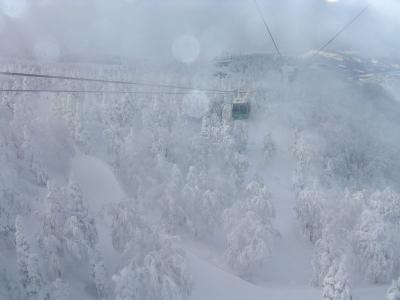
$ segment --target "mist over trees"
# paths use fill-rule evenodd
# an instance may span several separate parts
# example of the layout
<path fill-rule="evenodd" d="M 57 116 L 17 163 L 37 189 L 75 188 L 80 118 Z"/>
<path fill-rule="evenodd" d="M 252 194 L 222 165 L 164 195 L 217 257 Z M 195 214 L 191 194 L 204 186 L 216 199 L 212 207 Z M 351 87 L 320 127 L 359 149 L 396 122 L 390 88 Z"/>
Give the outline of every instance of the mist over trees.
<path fill-rule="evenodd" d="M 391 37 L 397 32 L 399 5 L 390 0 L 383 5 L 371 3 L 367 18 L 340 40 L 334 50 L 308 51 L 344 20 L 364 2 L 349 1 L 341 6 L 335 1 L 296 1 L 288 11 L 288 1 L 264 3 L 261 8 L 276 12 L 269 20 L 283 50 L 283 56 L 265 53 L 265 40 L 255 18 L 254 6 L 249 8 L 240 1 L 232 1 L 229 13 L 223 3 L 188 1 L 184 4 L 138 1 L 71 3 L 54 3 L 0 0 L 0 36 L 6 42 L 0 48 L 0 71 L 34 74 L 59 74 L 65 76 L 131 82 L 127 85 L 103 82 L 24 76 L 0 76 L 0 298 L 14 300 L 114 299 L 119 300 L 193 300 L 213 298 L 241 299 L 241 292 L 251 290 L 247 296 L 256 299 L 292 298 L 295 292 L 299 300 L 375 300 L 374 292 L 390 300 L 400 300 L 400 121 L 398 40 Z M 234 120 L 231 109 L 236 94 L 251 108 L 248 120 Z M 327 6 L 336 11 L 337 20 L 329 19 Z M 217 288 L 204 287 L 212 280 L 218 282 Z M 74 24 L 67 18 L 73 11 L 76 19 Z M 362 39 L 366 32 L 379 37 Z M 378 27 L 390 19 L 391 27 Z M 293 21 L 285 25 L 276 18 Z M 189 32 L 182 33 L 182 21 Z M 311 22 L 295 22 L 300 17 Z"/>
<path fill-rule="evenodd" d="M 232 121 L 226 96 L 209 95 L 209 111 L 197 118 L 179 103 L 183 99 L 175 95 L 85 95 L 17 94 L 13 97 L 2 95 L 1 118 L 2 177 L 1 184 L 1 252 L 14 258 L 3 264 L 1 291 L 7 299 L 66 299 L 76 293 L 78 281 L 86 297 L 104 299 L 180 299 L 188 297 L 195 286 L 187 260 L 185 244 L 191 241 L 212 245 L 220 254 L 221 265 L 243 278 L 250 278 L 267 266 L 274 257 L 275 245 L 282 237 L 275 224 L 277 216 L 273 195 L 263 177 L 249 177 L 253 158 L 249 154 L 249 123 Z M 292 140 L 289 151 L 293 159 L 292 185 L 295 198 L 293 214 L 298 221 L 298 230 L 313 247 L 313 285 L 322 288 L 324 299 L 351 299 L 355 277 L 372 284 L 389 282 L 399 274 L 400 258 L 398 250 L 400 221 L 396 149 L 381 142 L 379 152 L 374 128 L 367 130 L 354 119 L 385 117 L 372 112 L 376 102 L 370 101 L 363 111 L 348 118 L 346 114 L 360 98 L 367 99 L 371 86 L 365 84 L 355 89 L 339 80 L 335 83 L 347 91 L 341 98 L 331 96 L 328 90 L 314 90 L 305 97 L 302 85 L 308 74 L 303 74 L 291 86 L 292 98 L 280 98 L 278 94 L 268 95 L 269 84 L 265 84 L 251 101 L 256 115 L 272 116 L 274 109 L 286 101 L 292 108 L 287 111 Z M 105 204 L 96 204 L 96 199 L 88 198 L 73 162 L 76 157 L 94 156 L 107 164 L 115 175 L 125 195 L 112 197 Z M 83 73 L 94 77 L 113 72 L 119 79 L 140 74 L 117 67 L 75 67 L 8 62 L 8 67 L 21 71 L 37 70 L 46 74 L 58 69 L 73 75 Z M 240 75 L 250 82 L 258 72 L 253 69 L 262 57 L 233 59 L 228 69 L 222 69 L 230 76 L 217 82 L 220 88 L 230 84 Z M 259 154 L 266 169 L 282 151 L 275 141 L 276 133 L 267 132 L 260 139 Z M 38 79 L 2 79 L 2 86 L 34 87 L 39 85 Z M 386 94 L 377 94 L 386 106 L 395 105 Z M 396 284 L 388 292 L 390 299 L 396 299 Z M 77 83 L 58 83 L 63 88 L 77 87 Z M 399 126 L 390 118 L 382 122 L 390 126 Z M 280 75 L 273 67 L 265 76 Z"/>

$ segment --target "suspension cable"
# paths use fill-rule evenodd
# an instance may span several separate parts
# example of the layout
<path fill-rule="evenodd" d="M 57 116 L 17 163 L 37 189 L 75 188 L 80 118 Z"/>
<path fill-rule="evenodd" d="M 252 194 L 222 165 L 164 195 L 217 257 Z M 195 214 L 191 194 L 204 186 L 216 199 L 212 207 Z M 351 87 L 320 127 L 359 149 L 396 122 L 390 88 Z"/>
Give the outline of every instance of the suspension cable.
<path fill-rule="evenodd" d="M 282 55 L 280 51 L 274 38 L 266 20 L 258 3 L 257 0 L 253 0 L 254 3 L 258 13 L 263 22 L 267 32 L 267 39 L 269 35 L 269 37 L 272 41 L 276 51 L 280 58 L 282 58 Z"/>
<path fill-rule="evenodd" d="M 311 59 L 315 57 L 318 53 L 323 51 L 326 48 L 334 41 L 347 29 L 360 17 L 364 14 L 364 13 L 369 7 L 369 5 L 368 5 L 365 7 L 354 17 L 346 24 L 329 40 L 321 47 L 317 50 L 311 58 Z"/>
<path fill-rule="evenodd" d="M 129 94 L 152 95 L 186 95 L 188 92 L 180 92 L 158 91 L 123 91 L 107 90 L 103 91 L 99 90 L 60 90 L 38 89 L 0 89 L 0 93 L 52 93 L 56 94 L 60 93 L 81 94 Z M 225 94 L 220 92 L 204 92 L 207 94 Z M 193 92 L 198 93 L 203 91 L 193 90 Z"/>
<path fill-rule="evenodd" d="M 0 75 L 10 76 L 29 77 L 51 79 L 55 79 L 73 81 L 81 81 L 102 83 L 117 84 L 132 85 L 149 87 L 168 88 L 172 89 L 189 90 L 194 90 L 206 92 L 229 93 L 234 93 L 234 90 L 223 90 L 215 89 L 199 88 L 187 86 L 172 85 L 166 84 L 158 84 L 138 82 L 117 80 L 111 80 L 81 77 L 64 76 L 56 75 L 40 74 L 28 73 L 14 72 L 0 71 Z"/>

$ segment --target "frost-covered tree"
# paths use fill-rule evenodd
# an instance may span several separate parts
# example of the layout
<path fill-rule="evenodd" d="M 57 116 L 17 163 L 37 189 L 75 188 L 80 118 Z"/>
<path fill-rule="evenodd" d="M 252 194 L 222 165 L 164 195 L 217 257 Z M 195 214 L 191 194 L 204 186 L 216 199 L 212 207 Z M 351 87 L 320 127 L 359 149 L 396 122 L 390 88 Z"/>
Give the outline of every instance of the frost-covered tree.
<path fill-rule="evenodd" d="M 125 198 L 113 206 L 110 212 L 112 222 L 111 227 L 112 243 L 113 247 L 117 252 L 122 253 L 129 249 L 140 249 L 140 246 L 145 246 L 146 242 L 146 237 L 149 233 L 149 228 L 144 223 L 140 214 L 137 210 L 135 200 L 127 198 Z"/>
<path fill-rule="evenodd" d="M 312 259 L 313 275 L 312 284 L 316 286 L 322 286 L 325 278 L 330 268 L 334 263 L 340 256 L 335 250 L 331 240 L 325 236 L 324 236 L 316 242 Z"/>
<path fill-rule="evenodd" d="M 386 282 L 393 273 L 396 263 L 396 259 L 393 254 L 398 250 L 393 248 L 394 244 L 390 234 L 391 228 L 386 224 L 379 214 L 369 210 L 367 210 L 362 213 L 360 223 L 355 230 L 354 234 L 355 242 L 355 251 L 360 261 L 360 267 L 363 273 L 371 282 L 376 283 Z"/>
<path fill-rule="evenodd" d="M 42 300 L 67 300 L 71 298 L 71 289 L 68 283 L 59 278 L 56 279 L 56 280 L 50 283 L 44 288 L 42 290 L 40 293 L 39 299 Z"/>
<path fill-rule="evenodd" d="M 178 196 L 181 191 L 182 187 L 183 189 L 184 179 L 182 173 L 178 166 L 174 164 L 171 169 L 169 180 L 166 187 L 166 193 L 167 193 L 174 197 Z"/>
<path fill-rule="evenodd" d="M 171 170 L 168 182 L 166 185 L 165 193 L 163 199 L 162 205 L 163 211 L 163 219 L 165 220 L 166 226 L 175 231 L 183 227 L 188 228 L 192 231 L 192 224 L 187 222 L 190 222 L 187 209 L 187 205 L 183 202 L 188 198 L 194 197 L 193 187 L 189 186 L 184 186 L 185 182 L 183 175 L 178 166 L 174 164 L 171 169 Z M 191 174 L 192 173 L 194 169 L 190 169 Z"/>
<path fill-rule="evenodd" d="M 400 194 L 395 191 L 391 188 L 388 187 L 382 191 L 377 191 L 373 193 L 370 198 L 369 203 L 381 216 L 384 221 L 392 224 L 399 229 L 400 223 Z"/>
<path fill-rule="evenodd" d="M 293 172 L 293 180 L 292 178 L 294 189 L 296 192 L 300 190 L 305 187 L 307 174 L 307 170 L 309 166 L 313 156 L 309 146 L 304 136 L 304 133 L 296 129 L 294 133 L 294 144 L 292 148 L 293 155 L 296 160 L 296 164 L 295 168 Z"/>
<path fill-rule="evenodd" d="M 67 249 L 78 259 L 81 260 L 87 258 L 90 253 L 91 249 L 94 249 L 97 242 L 98 236 L 94 218 L 89 217 L 88 211 L 85 206 L 83 196 L 80 188 L 72 176 L 68 187 L 69 213 L 69 217 L 65 220 L 64 231 L 64 235 Z"/>
<path fill-rule="evenodd" d="M 113 277 L 116 287 L 116 300 L 167 300 L 184 299 L 190 294 L 192 287 L 192 280 L 187 267 L 184 252 L 178 247 L 175 239 L 166 237 L 160 240 L 157 244 L 155 249 L 147 254 L 141 260 L 134 260 L 127 266 L 122 269 L 118 274 Z"/>
<path fill-rule="evenodd" d="M 327 273 L 323 281 L 323 296 L 324 300 L 351 300 L 353 299 L 351 291 L 351 287 L 349 279 L 349 275 L 346 268 L 344 261 L 338 262 L 335 260 L 329 268 Z"/>
<path fill-rule="evenodd" d="M 278 234 L 272 223 L 275 213 L 270 195 L 264 186 L 258 182 L 252 181 L 247 187 L 245 191 L 245 199 L 238 201 L 230 208 L 225 210 L 223 214 L 223 223 L 226 234 L 226 240 L 225 259 L 229 266 L 236 272 L 241 275 L 247 275 L 263 264 L 271 255 L 274 242 Z"/>
<path fill-rule="evenodd" d="M 263 149 L 262 147 L 263 153 L 263 157 L 265 162 L 269 162 L 276 152 L 276 146 L 272 138 L 270 133 L 268 133 L 264 136 L 263 143 Z"/>
<path fill-rule="evenodd" d="M 273 204 L 271 195 L 263 183 L 257 180 L 249 183 L 245 190 L 245 195 L 246 199 L 242 204 L 245 209 L 253 211 L 259 214 L 265 220 L 271 221 L 271 219 L 275 217 L 275 210 Z"/>
<path fill-rule="evenodd" d="M 353 242 L 354 242 L 353 231 L 360 220 L 360 214 L 362 210 L 365 197 L 363 193 L 350 193 L 346 191 L 341 195 L 331 195 L 325 194 L 324 204 L 322 208 L 320 238 L 315 242 L 314 251 L 312 259 L 313 275 L 312 283 L 317 286 L 322 286 L 324 280 L 328 273 L 331 266 L 340 262 L 346 257 L 346 263 L 352 265 L 346 265 L 349 270 L 353 270 L 356 259 L 355 256 Z"/>
<path fill-rule="evenodd" d="M 214 190 L 206 190 L 203 194 L 201 198 L 201 206 L 199 212 L 199 214 L 204 221 L 203 226 L 203 234 L 212 236 L 215 232 L 219 229 L 222 222 L 222 213 L 226 206 L 227 202 L 224 195 Z"/>
<path fill-rule="evenodd" d="M 97 249 L 92 249 L 90 255 L 89 263 L 90 267 L 90 273 L 91 279 L 94 284 L 96 291 L 97 296 L 102 299 L 108 298 L 109 290 L 109 279 L 108 274 L 103 261 Z"/>
<path fill-rule="evenodd" d="M 18 213 L 21 213 L 22 206 L 18 196 L 21 193 L 17 190 L 21 187 L 18 183 L 19 174 L 17 170 L 18 170 L 17 148 L 11 146 L 9 139 L 11 138 L 10 133 L 6 134 L 0 130 L 0 192 L 0 247 L 14 247 L 15 223 L 15 218 Z M 7 128 L 3 129 L 7 131 Z"/>
<path fill-rule="evenodd" d="M 391 287 L 388 289 L 386 299 L 389 300 L 400 300 L 400 277 L 398 280 L 394 280 L 392 283 Z"/>
<path fill-rule="evenodd" d="M 21 216 L 17 216 L 16 221 L 16 231 L 15 235 L 16 241 L 17 265 L 17 269 L 20 282 L 28 299 L 34 299 L 39 293 L 44 285 L 42 276 L 39 268 L 38 257 L 31 252 L 30 247 L 25 237 L 25 233 L 23 223 Z"/>
<path fill-rule="evenodd" d="M 32 136 L 32 133 L 25 125 L 24 130 L 24 140 L 21 147 L 23 151 L 24 158 L 37 183 L 40 185 L 45 186 L 48 179 L 48 175 L 45 167 L 43 162 L 41 158 L 42 154 L 40 154 L 40 146 L 36 145 Z"/>
<path fill-rule="evenodd" d="M 233 152 L 233 153 L 230 157 L 230 162 L 232 165 L 234 169 L 236 174 L 234 174 L 234 176 L 235 184 L 239 186 L 243 186 L 244 178 L 245 180 L 245 175 L 249 167 L 249 161 L 245 155 L 241 153 L 237 152 Z"/>
<path fill-rule="evenodd" d="M 15 218 L 22 208 L 19 204 L 18 198 L 16 194 L 18 194 L 9 189 L 0 189 L 0 237 L 1 235 L 0 247 L 4 247 L 8 248 L 14 246 L 15 224 Z"/>
<path fill-rule="evenodd" d="M 259 215 L 264 222 L 271 223 L 275 215 L 275 211 L 271 197 L 271 195 L 263 184 L 257 181 L 251 181 L 247 186 L 242 196 L 244 199 L 238 201 L 234 203 L 232 207 L 225 210 L 223 215 L 224 221 L 224 226 L 228 228 L 232 228 L 238 219 L 246 214 L 246 212 L 251 211 Z"/>
<path fill-rule="evenodd" d="M 297 196 L 296 203 L 294 208 L 297 219 L 301 225 L 302 233 L 308 238 L 310 242 L 314 243 L 321 238 L 321 234 L 323 226 L 323 213 L 324 197 L 320 191 L 316 190 L 301 190 Z"/>
<path fill-rule="evenodd" d="M 201 171 L 197 168 L 191 165 L 186 176 L 186 182 L 182 189 L 182 193 L 181 200 L 178 204 L 183 210 L 183 215 L 179 217 L 184 223 L 180 224 L 186 227 L 184 228 L 196 236 L 202 235 L 202 231 L 204 222 L 205 221 L 198 212 L 202 204 L 202 192 L 207 186 L 207 177 L 204 171 Z"/>
<path fill-rule="evenodd" d="M 0 271 L 0 299 L 18 300 L 23 298 L 21 291 L 21 287 L 19 283 L 14 276 L 11 275 L 9 270 L 6 268 L 2 268 Z M 2 260 L 1 264 L 5 263 Z"/>
<path fill-rule="evenodd" d="M 98 251 L 98 235 L 95 221 L 89 214 L 84 202 L 84 198 L 80 188 L 73 176 L 71 176 L 68 187 L 69 211 L 70 216 L 66 219 L 64 227 L 64 232 L 66 247 L 71 254 L 79 261 L 87 261 L 90 271 L 91 279 L 95 286 L 98 297 L 104 297 L 108 294 L 107 272 L 101 257 Z"/>
<path fill-rule="evenodd" d="M 272 251 L 272 242 L 275 236 L 274 230 L 264 223 L 258 215 L 252 211 L 248 211 L 245 215 L 238 220 L 236 225 L 227 235 L 227 243 L 224 257 L 229 266 L 237 273 L 243 276 L 247 275 L 265 263 L 271 255 Z"/>
<path fill-rule="evenodd" d="M 243 122 L 235 122 L 234 124 L 233 131 L 233 135 L 235 143 L 235 147 L 239 152 L 243 152 L 245 149 L 247 145 L 248 139 L 248 135 L 247 124 Z"/>
<path fill-rule="evenodd" d="M 181 181 L 179 173 L 171 174 L 171 184 L 168 184 L 165 199 L 166 206 L 165 208 L 166 216 L 169 216 L 169 224 L 177 230 L 183 229 L 196 237 L 200 239 L 212 239 L 214 235 L 221 229 L 221 216 L 224 209 L 229 206 L 228 195 L 226 191 L 227 186 L 224 186 L 224 179 L 212 181 L 209 180 L 210 175 L 204 170 L 200 170 L 194 166 L 190 166 L 184 184 L 177 184 L 181 186 L 181 191 L 176 193 L 172 187 L 177 185 L 176 183 Z M 218 175 L 219 170 L 215 171 Z"/>
<path fill-rule="evenodd" d="M 67 215 L 66 207 L 65 206 L 67 198 L 63 189 L 59 188 L 53 182 L 48 182 L 48 191 L 45 200 L 45 210 L 42 219 L 41 230 L 39 234 L 39 246 L 45 256 L 48 260 L 48 269 L 50 278 L 56 279 L 62 276 L 63 270 L 64 240 L 64 234 L 63 230 Z"/>

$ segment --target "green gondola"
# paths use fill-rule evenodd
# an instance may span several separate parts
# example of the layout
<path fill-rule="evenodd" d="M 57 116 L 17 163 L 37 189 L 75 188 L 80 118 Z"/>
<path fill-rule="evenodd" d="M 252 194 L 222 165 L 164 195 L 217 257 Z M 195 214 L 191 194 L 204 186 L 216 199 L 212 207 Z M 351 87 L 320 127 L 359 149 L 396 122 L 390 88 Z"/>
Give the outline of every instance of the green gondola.
<path fill-rule="evenodd" d="M 235 120 L 244 120 L 249 118 L 250 110 L 250 104 L 247 102 L 242 103 L 238 102 L 239 103 L 233 103 L 232 108 L 232 118 Z"/>
<path fill-rule="evenodd" d="M 237 92 L 236 95 L 235 99 L 232 105 L 232 118 L 235 120 L 245 120 L 249 118 L 250 112 L 250 104 L 246 99 L 246 95 L 245 93 Z"/>

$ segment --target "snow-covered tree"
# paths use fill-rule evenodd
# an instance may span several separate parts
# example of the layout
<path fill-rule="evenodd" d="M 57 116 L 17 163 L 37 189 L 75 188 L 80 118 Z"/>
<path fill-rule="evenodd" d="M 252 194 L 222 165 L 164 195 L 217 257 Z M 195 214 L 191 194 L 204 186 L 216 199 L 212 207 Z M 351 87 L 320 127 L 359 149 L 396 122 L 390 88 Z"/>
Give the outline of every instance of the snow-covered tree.
<path fill-rule="evenodd" d="M 163 218 L 167 226 L 173 231 L 183 228 L 190 228 L 191 232 L 193 229 L 192 224 L 187 222 L 190 222 L 187 209 L 187 205 L 183 202 L 188 198 L 194 197 L 195 195 L 192 187 L 186 186 L 183 192 L 185 181 L 181 172 L 177 165 L 173 165 L 170 174 L 168 182 L 166 185 L 165 193 L 163 199 L 162 205 L 163 211 Z M 193 168 L 189 171 L 192 172 Z"/>
<path fill-rule="evenodd" d="M 177 197 L 181 191 L 182 187 L 183 189 L 184 179 L 182 173 L 178 166 L 174 163 L 173 165 L 170 172 L 169 180 L 166 187 L 166 193 L 172 196 L 173 197 Z"/>
<path fill-rule="evenodd" d="M 363 207 L 364 195 L 362 192 L 356 193 L 350 193 L 346 191 L 341 195 L 330 195 L 325 194 L 324 204 L 321 216 L 321 225 L 320 238 L 315 242 L 314 251 L 312 259 L 313 275 L 312 283 L 317 286 L 322 286 L 324 280 L 328 273 L 330 268 L 333 264 L 337 264 L 346 258 L 346 267 L 352 271 L 357 260 L 354 256 L 358 256 L 354 253 L 353 240 L 354 242 L 353 231 L 360 219 L 360 214 Z"/>
<path fill-rule="evenodd" d="M 99 298 L 103 299 L 108 298 L 109 290 L 109 281 L 108 274 L 103 261 L 97 249 L 92 249 L 90 255 L 90 273 L 91 279 L 96 289 L 96 293 Z"/>
<path fill-rule="evenodd" d="M 203 234 L 212 236 L 216 231 L 220 229 L 220 226 L 222 222 L 222 213 L 226 206 L 227 201 L 224 197 L 224 195 L 214 190 L 206 190 L 203 194 L 201 198 L 201 206 L 199 210 L 199 214 L 204 221 L 203 226 Z"/>
<path fill-rule="evenodd" d="M 18 300 L 23 298 L 20 283 L 16 280 L 15 276 L 12 276 L 7 268 L 2 268 L 0 271 L 0 299 Z M 4 264 L 3 260 L 1 263 Z"/>
<path fill-rule="evenodd" d="M 263 143 L 263 154 L 264 160 L 265 162 L 269 162 L 276 152 L 276 146 L 272 138 L 270 133 L 268 133 L 264 136 Z"/>
<path fill-rule="evenodd" d="M 394 225 L 398 231 L 400 224 L 400 194 L 395 191 L 391 188 L 388 187 L 382 191 L 377 191 L 372 194 L 368 203 L 381 215 L 382 219 L 389 223 Z"/>
<path fill-rule="evenodd" d="M 272 251 L 272 242 L 275 236 L 275 231 L 263 222 L 261 218 L 256 213 L 249 211 L 239 220 L 238 220 L 236 225 L 227 235 L 227 243 L 224 256 L 226 261 L 233 270 L 240 275 L 244 276 L 247 275 L 265 263 L 271 255 Z"/>
<path fill-rule="evenodd" d="M 349 275 L 346 269 L 343 259 L 341 262 L 334 261 L 329 268 L 327 273 L 323 281 L 323 296 L 324 300 L 351 300 L 353 299 L 351 291 L 351 287 L 349 279 Z"/>
<path fill-rule="evenodd" d="M 331 240 L 324 236 L 316 242 L 313 255 L 312 260 L 313 275 L 312 284 L 316 286 L 322 286 L 325 278 L 329 270 L 330 266 L 334 264 L 335 258 L 336 260 L 340 257 L 335 250 Z"/>
<path fill-rule="evenodd" d="M 16 241 L 17 263 L 17 267 L 19 279 L 20 282 L 28 299 L 34 299 L 39 293 L 44 285 L 42 276 L 39 268 L 38 257 L 32 253 L 29 245 L 25 237 L 25 232 L 23 222 L 21 216 L 18 215 L 16 219 L 16 231 L 15 235 Z"/>
<path fill-rule="evenodd" d="M 166 237 L 160 240 L 157 244 L 156 249 L 145 255 L 143 259 L 139 260 L 134 260 L 127 266 L 122 269 L 119 273 L 113 277 L 116 285 L 116 300 L 169 300 L 184 299 L 190 294 L 192 287 L 192 280 L 187 267 L 184 252 L 178 247 L 175 239 Z"/>
<path fill-rule="evenodd" d="M 302 232 L 309 240 L 310 242 L 314 243 L 321 238 L 321 234 L 323 225 L 322 223 L 323 213 L 324 197 L 320 191 L 314 190 L 303 190 L 299 192 L 296 200 L 295 209 L 296 216 L 301 226 Z"/>
<path fill-rule="evenodd" d="M 355 242 L 355 251 L 360 261 L 360 267 L 363 273 L 371 282 L 376 283 L 386 282 L 393 273 L 396 263 L 396 259 L 393 254 L 398 250 L 393 248 L 394 244 L 390 234 L 391 228 L 386 224 L 379 214 L 373 211 L 367 210 L 362 213 L 360 223 L 356 229 L 354 234 Z"/>
<path fill-rule="evenodd" d="M 263 183 L 258 180 L 249 183 L 245 190 L 245 196 L 246 198 L 244 202 L 242 203 L 245 209 L 253 211 L 259 214 L 263 218 L 266 220 L 272 221 L 270 220 L 275 217 L 275 210 L 273 204 L 271 195 Z"/>
<path fill-rule="evenodd" d="M 48 182 L 48 192 L 45 201 L 45 210 L 42 219 L 42 226 L 39 235 L 39 245 L 45 256 L 48 260 L 48 269 L 50 278 L 56 279 L 63 275 L 63 263 L 62 261 L 64 253 L 64 239 L 63 230 L 67 215 L 65 205 L 67 198 L 64 192 L 64 190 L 58 187 L 53 182 Z"/>
<path fill-rule="evenodd" d="M 22 209 L 18 202 L 16 193 L 11 190 L 7 189 L 0 189 L 0 234 L 1 238 L 0 245 L 3 247 L 14 247 L 15 223 L 15 219 L 16 215 L 21 211 L 18 210 Z"/>
<path fill-rule="evenodd" d="M 80 188 L 72 176 L 68 188 L 68 197 L 70 209 L 69 212 L 69 217 L 65 220 L 64 231 L 66 246 L 70 253 L 80 260 L 87 258 L 90 255 L 91 249 L 94 249 L 97 242 L 98 236 L 94 218 L 90 217 L 84 203 L 83 195 Z"/>
<path fill-rule="evenodd" d="M 28 130 L 26 126 L 24 128 L 24 141 L 21 147 L 23 151 L 24 159 L 28 165 L 29 169 L 33 174 L 36 181 L 39 185 L 45 186 L 48 179 L 48 175 L 46 169 L 42 160 L 42 154 L 40 154 L 40 147 L 35 144 L 31 131 Z"/>
<path fill-rule="evenodd" d="M 83 194 L 79 186 L 73 176 L 71 176 L 68 187 L 69 209 L 69 213 L 70 215 L 65 222 L 64 231 L 66 247 L 69 251 L 77 260 L 82 261 L 86 260 L 90 269 L 91 279 L 95 285 L 96 291 L 98 297 L 105 297 L 108 293 L 107 272 L 101 257 L 98 251 L 98 235 L 95 221 L 89 214 L 84 202 Z"/>
<path fill-rule="evenodd" d="M 249 161 L 245 155 L 238 152 L 234 152 L 230 157 L 230 161 L 236 173 L 234 178 L 235 180 L 235 184 L 239 186 L 243 186 L 245 175 L 249 167 Z"/>
<path fill-rule="evenodd" d="M 0 165 L 2 166 L 0 169 L 0 241 L 0 247 L 11 247 L 14 245 L 15 225 L 15 218 L 22 208 L 20 201 L 18 201 L 19 188 L 18 181 L 19 176 L 18 172 L 17 157 L 17 152 L 15 147 L 12 147 L 9 141 L 10 137 L 10 133 L 6 134 L 0 131 Z"/>
<path fill-rule="evenodd" d="M 389 300 L 400 300 L 400 277 L 398 280 L 394 280 L 392 283 L 391 287 L 388 289 L 386 299 Z"/>
<path fill-rule="evenodd" d="M 112 222 L 111 226 L 112 242 L 113 247 L 117 252 L 122 253 L 129 249 L 138 249 L 146 243 L 146 237 L 149 233 L 149 228 L 144 223 L 139 213 L 136 209 L 136 204 L 134 199 L 125 198 L 113 206 L 110 212 Z"/>
<path fill-rule="evenodd" d="M 248 135 L 247 124 L 242 122 L 235 122 L 234 124 L 233 131 L 233 135 L 235 143 L 235 147 L 239 152 L 243 152 L 245 149 L 247 145 L 248 139 Z"/>
<path fill-rule="evenodd" d="M 58 278 L 54 281 L 49 283 L 46 287 L 41 290 L 39 297 L 40 300 L 67 300 L 71 298 L 71 289 L 68 283 L 59 278 Z"/>
<path fill-rule="evenodd" d="M 232 228 L 235 224 L 238 219 L 246 214 L 246 212 L 251 211 L 259 215 L 263 221 L 270 224 L 275 216 L 275 211 L 270 194 L 266 188 L 263 184 L 257 181 L 251 181 L 247 186 L 242 197 L 245 198 L 234 203 L 232 207 L 225 210 L 223 215 L 224 221 L 224 226 L 227 228 Z"/>
<path fill-rule="evenodd" d="M 247 275 L 263 264 L 271 255 L 274 242 L 278 234 L 272 223 L 275 214 L 270 195 L 264 186 L 256 181 L 249 183 L 245 191 L 245 199 L 237 201 L 231 208 L 225 210 L 223 214 L 223 223 L 227 237 L 226 240 L 225 259 L 229 266 L 236 272 L 241 275 Z"/>
<path fill-rule="evenodd" d="M 188 172 L 186 176 L 186 182 L 182 189 L 181 197 L 179 198 L 181 201 L 175 203 L 178 204 L 178 208 L 177 212 L 181 211 L 181 215 L 180 215 L 178 220 L 181 221 L 184 228 L 195 236 L 202 235 L 202 232 L 204 221 L 200 215 L 199 215 L 198 211 L 202 204 L 202 192 L 207 186 L 207 178 L 206 174 L 194 166 L 190 166 Z"/>

